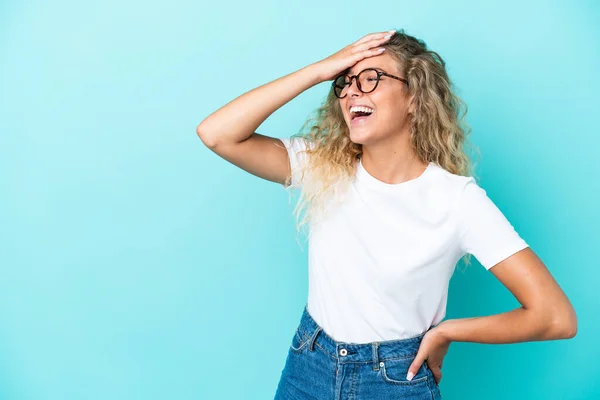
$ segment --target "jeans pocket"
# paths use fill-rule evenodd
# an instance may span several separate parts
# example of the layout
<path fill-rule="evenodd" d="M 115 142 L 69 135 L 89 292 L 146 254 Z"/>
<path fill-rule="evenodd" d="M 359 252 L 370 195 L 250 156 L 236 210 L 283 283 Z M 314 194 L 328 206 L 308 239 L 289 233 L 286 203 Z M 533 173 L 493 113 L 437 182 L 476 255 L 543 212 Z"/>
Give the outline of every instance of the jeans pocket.
<path fill-rule="evenodd" d="M 301 353 L 304 349 L 309 341 L 309 337 L 303 332 L 297 328 L 291 342 L 290 346 L 290 350 L 295 353 Z"/>
<path fill-rule="evenodd" d="M 395 385 L 413 385 L 426 384 L 429 377 L 424 367 L 419 368 L 418 372 L 410 381 L 406 379 L 408 371 L 415 357 L 406 357 L 404 358 L 381 360 L 379 364 L 380 370 L 380 375 L 385 382 Z"/>
<path fill-rule="evenodd" d="M 438 384 L 436 381 L 432 371 L 429 367 L 426 360 L 425 362 L 424 360 L 423 365 L 427 372 L 430 376 L 431 377 L 431 381 L 437 386 Z"/>
<path fill-rule="evenodd" d="M 441 390 L 439 385 L 436 381 L 432 371 L 427 364 L 426 360 L 423 364 L 423 365 L 427 372 L 430 378 L 429 380 L 431 383 L 430 382 L 431 389 L 433 393 L 434 399 L 441 399 Z"/>

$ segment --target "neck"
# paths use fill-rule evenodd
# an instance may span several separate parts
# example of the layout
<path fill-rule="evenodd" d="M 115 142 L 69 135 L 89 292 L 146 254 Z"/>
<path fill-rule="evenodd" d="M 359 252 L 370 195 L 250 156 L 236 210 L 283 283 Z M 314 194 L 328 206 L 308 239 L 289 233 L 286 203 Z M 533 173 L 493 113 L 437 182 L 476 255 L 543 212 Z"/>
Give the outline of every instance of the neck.
<path fill-rule="evenodd" d="M 417 178 L 424 172 L 429 164 L 420 159 L 410 144 L 408 139 L 408 135 L 399 135 L 394 137 L 371 144 L 362 146 L 362 154 L 361 158 L 363 167 L 372 176 L 386 183 L 392 184 L 396 184 Z"/>

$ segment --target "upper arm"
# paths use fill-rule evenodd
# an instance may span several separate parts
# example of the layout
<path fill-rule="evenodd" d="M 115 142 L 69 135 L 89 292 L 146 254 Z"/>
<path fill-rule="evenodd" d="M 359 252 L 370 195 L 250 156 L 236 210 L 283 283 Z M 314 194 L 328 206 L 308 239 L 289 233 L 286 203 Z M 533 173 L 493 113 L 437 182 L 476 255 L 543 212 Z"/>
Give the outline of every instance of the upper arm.
<path fill-rule="evenodd" d="M 521 237 L 510 222 L 498 207 L 488 196 L 485 190 L 477 184 L 473 178 L 469 177 L 464 183 L 457 208 L 458 238 L 462 252 L 473 254 L 484 268 L 488 270 L 501 261 L 521 250 L 529 246 Z"/>
<path fill-rule="evenodd" d="M 473 254 L 484 267 L 492 273 L 515 297 L 524 308 L 533 311 L 541 323 L 551 325 L 561 332 L 572 332 L 577 329 L 574 311 L 569 301 L 543 263 L 517 232 L 501 211 L 487 195 L 485 191 L 471 178 L 466 181 L 458 207 L 459 240 L 463 251 Z"/>
<path fill-rule="evenodd" d="M 289 158 L 287 150 L 280 139 L 263 135 L 254 132 L 250 137 L 240 142 L 234 143 L 218 143 L 208 147 L 214 152 L 224 159 L 244 170 L 258 177 L 277 183 L 284 184 L 286 180 L 290 175 L 291 171 Z"/>

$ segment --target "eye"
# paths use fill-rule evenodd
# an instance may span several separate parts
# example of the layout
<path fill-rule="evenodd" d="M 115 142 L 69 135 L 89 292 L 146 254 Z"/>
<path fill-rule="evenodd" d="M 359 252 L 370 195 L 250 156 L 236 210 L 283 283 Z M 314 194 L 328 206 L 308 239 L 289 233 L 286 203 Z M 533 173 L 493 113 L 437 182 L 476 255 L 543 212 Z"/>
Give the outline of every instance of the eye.
<path fill-rule="evenodd" d="M 345 77 L 340 76 L 340 77 L 335 80 L 335 85 L 341 88 L 342 88 L 350 83 L 349 82 Z"/>

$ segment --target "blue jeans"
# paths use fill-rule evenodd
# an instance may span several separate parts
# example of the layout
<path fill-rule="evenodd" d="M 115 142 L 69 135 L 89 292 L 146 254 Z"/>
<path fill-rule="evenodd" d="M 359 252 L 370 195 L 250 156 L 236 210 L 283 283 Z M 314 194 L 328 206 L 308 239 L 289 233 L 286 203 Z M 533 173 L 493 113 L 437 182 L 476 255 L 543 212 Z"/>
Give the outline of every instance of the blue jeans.
<path fill-rule="evenodd" d="M 425 333 L 413 338 L 356 344 L 336 341 L 331 337 L 312 319 L 305 304 L 300 323 L 292 339 L 286 360 L 275 395 L 275 400 L 313 400 L 374 400 L 391 399 L 436 400 L 441 399 L 440 389 L 425 361 L 411 381 L 405 380 L 408 370 L 418 351 L 420 343 Z"/>

